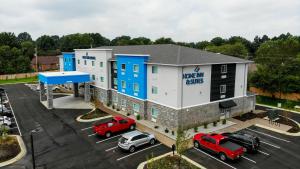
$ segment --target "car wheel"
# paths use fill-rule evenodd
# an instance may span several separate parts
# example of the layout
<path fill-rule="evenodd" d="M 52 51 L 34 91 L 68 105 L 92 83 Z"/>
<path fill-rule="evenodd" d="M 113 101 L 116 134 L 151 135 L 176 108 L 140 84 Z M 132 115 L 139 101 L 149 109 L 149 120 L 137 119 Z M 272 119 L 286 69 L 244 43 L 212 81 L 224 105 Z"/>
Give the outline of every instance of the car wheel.
<path fill-rule="evenodd" d="M 133 146 L 132 145 L 129 149 L 129 152 L 132 153 L 135 151 L 135 147 Z"/>
<path fill-rule="evenodd" d="M 150 145 L 154 145 L 155 143 L 155 139 L 151 139 L 150 141 Z"/>
<path fill-rule="evenodd" d="M 135 125 L 131 125 L 130 128 L 130 130 L 134 130 L 135 129 Z"/>
<path fill-rule="evenodd" d="M 220 153 L 220 155 L 219 156 L 222 161 L 226 161 L 227 158 L 225 154 L 224 153 Z"/>
<path fill-rule="evenodd" d="M 105 135 L 107 139 L 108 138 L 111 136 L 111 132 L 107 132 Z"/>
<path fill-rule="evenodd" d="M 243 150 L 246 154 L 248 151 L 248 149 L 244 147 Z"/>
<path fill-rule="evenodd" d="M 198 149 L 200 148 L 200 145 L 198 141 L 194 141 L 194 147 Z"/>

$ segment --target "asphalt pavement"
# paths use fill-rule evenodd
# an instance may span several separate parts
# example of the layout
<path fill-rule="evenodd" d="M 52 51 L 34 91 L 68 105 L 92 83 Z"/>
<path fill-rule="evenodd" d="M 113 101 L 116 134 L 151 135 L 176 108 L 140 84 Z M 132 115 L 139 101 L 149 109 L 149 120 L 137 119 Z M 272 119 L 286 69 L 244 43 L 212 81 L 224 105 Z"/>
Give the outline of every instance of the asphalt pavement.
<path fill-rule="evenodd" d="M 4 167 L 6 169 L 17 169 L 21 168 L 26 169 L 32 168 L 30 138 L 30 131 L 36 128 L 41 128 L 42 132 L 34 133 L 34 139 L 35 155 L 37 168 L 42 169 L 97 169 L 116 169 L 132 169 L 137 167 L 142 162 L 146 160 L 152 154 L 155 156 L 170 152 L 170 149 L 159 143 L 159 142 L 152 146 L 146 146 L 139 149 L 135 154 L 131 154 L 121 151 L 117 148 L 113 149 L 116 145 L 119 135 L 110 140 L 106 140 L 95 135 L 94 134 L 91 129 L 92 123 L 80 123 L 75 120 L 77 116 L 89 111 L 90 110 L 67 109 L 58 109 L 48 110 L 39 102 L 39 93 L 22 84 L 18 84 L 14 85 L 8 85 L 4 86 L 7 92 L 12 108 L 13 109 L 28 151 L 26 157 L 10 166 Z"/>

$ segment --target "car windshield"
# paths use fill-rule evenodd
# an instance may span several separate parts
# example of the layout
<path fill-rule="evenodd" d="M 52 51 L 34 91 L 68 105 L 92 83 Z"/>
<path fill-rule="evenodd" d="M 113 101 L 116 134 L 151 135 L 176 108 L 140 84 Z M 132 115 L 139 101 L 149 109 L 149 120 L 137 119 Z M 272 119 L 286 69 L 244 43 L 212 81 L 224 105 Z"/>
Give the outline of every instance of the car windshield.
<path fill-rule="evenodd" d="M 127 138 L 121 137 L 120 140 L 121 143 L 123 143 L 127 142 L 128 139 Z"/>
<path fill-rule="evenodd" d="M 219 143 L 220 145 L 225 143 L 230 140 L 226 139 L 228 138 L 224 138 L 220 140 Z"/>

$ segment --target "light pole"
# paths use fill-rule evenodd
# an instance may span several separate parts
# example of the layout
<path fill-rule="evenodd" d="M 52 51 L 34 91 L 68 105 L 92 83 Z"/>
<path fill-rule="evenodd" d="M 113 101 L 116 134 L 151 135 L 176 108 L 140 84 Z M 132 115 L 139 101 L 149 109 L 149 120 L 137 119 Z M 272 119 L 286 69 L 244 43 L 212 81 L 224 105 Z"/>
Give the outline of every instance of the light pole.
<path fill-rule="evenodd" d="M 35 161 L 34 148 L 33 133 L 37 133 L 42 131 L 41 128 L 37 128 L 33 130 L 31 130 L 30 135 L 31 145 L 32 157 L 32 161 L 33 169 L 36 169 Z"/>
<path fill-rule="evenodd" d="M 3 101 L 3 97 L 2 96 L 5 91 L 3 88 L 0 88 L 0 95 L 1 103 L 1 107 L 2 111 L 1 109 L 1 115 L 3 115 L 3 110 L 4 112 L 3 108 L 4 109 Z M 3 127 L 4 125 L 4 115 L 3 117 Z"/>

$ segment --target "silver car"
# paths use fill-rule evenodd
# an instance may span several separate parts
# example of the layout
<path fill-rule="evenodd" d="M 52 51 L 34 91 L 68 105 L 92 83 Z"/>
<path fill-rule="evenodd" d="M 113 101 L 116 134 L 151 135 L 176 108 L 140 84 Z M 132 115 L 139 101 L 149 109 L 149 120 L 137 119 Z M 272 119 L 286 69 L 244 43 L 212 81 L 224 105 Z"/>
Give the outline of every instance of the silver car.
<path fill-rule="evenodd" d="M 118 146 L 119 147 L 124 150 L 126 150 L 132 153 L 133 152 L 135 151 L 137 147 L 147 144 L 154 145 L 156 141 L 155 136 L 152 134 L 142 132 L 135 130 L 137 131 L 134 131 L 123 134 L 121 138 L 119 139 Z"/>

